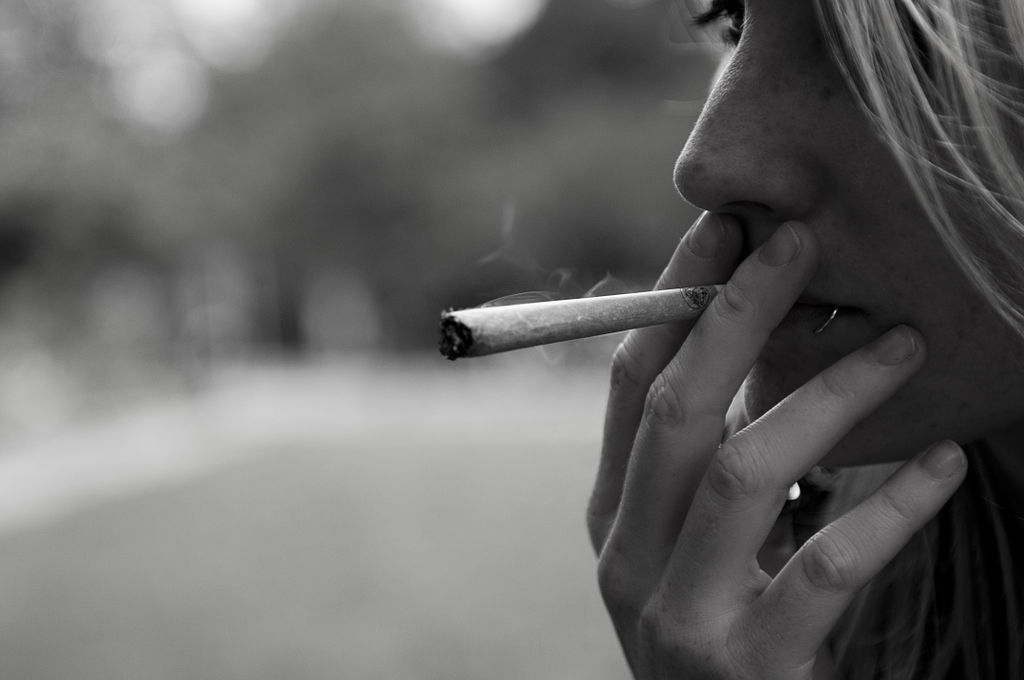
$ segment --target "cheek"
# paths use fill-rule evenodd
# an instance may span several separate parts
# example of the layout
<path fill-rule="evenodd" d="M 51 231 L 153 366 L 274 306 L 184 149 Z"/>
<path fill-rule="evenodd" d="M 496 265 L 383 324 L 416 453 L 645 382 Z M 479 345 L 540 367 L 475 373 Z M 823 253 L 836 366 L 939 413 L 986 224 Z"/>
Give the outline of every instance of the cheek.
<path fill-rule="evenodd" d="M 963 433 L 956 428 L 958 407 L 947 401 L 925 381 L 916 383 L 912 380 L 884 404 L 856 426 L 824 457 L 823 464 L 840 467 L 893 462 L 909 459 L 935 441 L 948 438 L 964 442 Z"/>
<path fill-rule="evenodd" d="M 979 374 L 954 366 L 948 371 L 938 364 L 926 363 L 922 370 L 885 403 L 850 431 L 824 459 L 824 465 L 849 466 L 902 461 L 915 455 L 938 440 L 949 439 L 965 444 L 982 438 L 990 433 L 1004 428 L 1021 417 L 1022 383 L 1017 377 L 1011 380 L 1001 379 L 986 367 L 983 371 L 991 380 L 979 379 Z"/>
<path fill-rule="evenodd" d="M 925 337 L 928 355 L 921 369 L 887 401 L 851 430 L 822 460 L 824 465 L 843 466 L 871 464 L 906 460 L 937 440 L 949 438 L 965 444 L 1024 419 L 1024 357 L 1020 356 L 1021 341 L 985 307 L 962 306 L 950 301 L 960 315 L 942 314 L 941 305 L 920 310 L 921 317 L 915 325 Z M 802 352 L 798 359 L 781 354 L 761 358 L 752 369 L 744 386 L 744 405 L 748 418 L 756 419 L 841 357 L 843 352 Z M 792 427 L 809 427 L 812 423 L 791 423 Z"/>
<path fill-rule="evenodd" d="M 977 297 L 968 308 L 953 321 L 952 313 L 933 331 L 923 330 L 933 349 L 918 380 L 930 401 L 932 410 L 948 423 L 949 436 L 962 442 L 978 439 L 994 429 L 1002 428 L 1024 417 L 1024 359 L 1020 337 L 1006 325 L 986 303 Z"/>
<path fill-rule="evenodd" d="M 864 465 L 905 460 L 936 440 L 947 438 L 962 441 L 976 438 L 967 434 L 973 427 L 964 427 L 975 419 L 963 400 L 948 397 L 943 381 L 930 378 L 923 368 L 921 373 L 895 393 L 889 400 L 848 432 L 832 450 L 824 454 L 821 464 L 838 467 Z M 759 364 L 752 370 L 745 388 L 745 403 L 749 417 L 755 418 L 764 413 L 813 376 L 793 373 L 776 374 L 771 366 Z M 794 423 L 790 426 L 813 427 L 811 423 Z"/>

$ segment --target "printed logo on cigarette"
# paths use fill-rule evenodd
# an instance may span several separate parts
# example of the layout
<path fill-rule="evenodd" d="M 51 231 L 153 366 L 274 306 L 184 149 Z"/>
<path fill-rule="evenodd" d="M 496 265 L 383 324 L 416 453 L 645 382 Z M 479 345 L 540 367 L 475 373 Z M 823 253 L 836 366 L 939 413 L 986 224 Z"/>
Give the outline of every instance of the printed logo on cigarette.
<path fill-rule="evenodd" d="M 689 287 L 682 290 L 684 299 L 688 305 L 695 310 L 701 310 L 707 305 L 711 297 L 709 290 L 705 287 Z"/>

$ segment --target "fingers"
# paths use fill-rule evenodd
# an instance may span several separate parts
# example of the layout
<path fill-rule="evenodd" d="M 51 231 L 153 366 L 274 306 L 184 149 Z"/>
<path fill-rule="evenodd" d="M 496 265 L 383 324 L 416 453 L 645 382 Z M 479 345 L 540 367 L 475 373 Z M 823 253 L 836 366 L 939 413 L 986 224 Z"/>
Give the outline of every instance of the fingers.
<path fill-rule="evenodd" d="M 754 604 L 744 624 L 748 633 L 756 635 L 756 631 L 777 631 L 773 639 L 764 641 L 761 651 L 779 660 L 809 660 L 813 657 L 857 591 L 873 579 L 919 529 L 932 519 L 956 490 L 965 477 L 966 459 L 956 443 L 947 441 L 939 443 L 905 464 L 869 498 L 806 542 Z"/>
<path fill-rule="evenodd" d="M 640 329 L 629 332 L 613 358 L 611 384 L 606 414 L 604 440 L 599 469 L 588 512 L 588 522 L 595 551 L 600 552 L 619 503 L 625 472 L 641 417 L 645 398 L 651 383 L 676 352 L 693 325 L 692 321 Z M 677 248 L 657 284 L 657 289 L 716 283 L 726 280 L 734 267 L 743 238 L 733 217 L 705 212 L 690 229 Z"/>
<path fill-rule="evenodd" d="M 831 366 L 788 397 L 758 421 L 724 443 L 711 460 L 678 539 L 678 550 L 701 555 L 701 569 L 695 570 L 689 560 L 673 560 L 669 569 L 676 571 L 675 579 L 695 583 L 711 598 L 726 602 L 730 593 L 712 592 L 729 583 L 734 597 L 743 595 L 736 585 L 748 580 L 753 567 L 756 573 L 756 556 L 783 505 L 788 488 L 839 442 L 850 429 L 889 398 L 924 363 L 924 342 L 918 333 L 902 325 Z"/>
<path fill-rule="evenodd" d="M 721 440 L 726 409 L 772 330 L 786 314 L 813 273 L 817 260 L 814 237 L 802 224 L 786 223 L 753 255 L 745 260 L 697 323 L 678 354 L 669 363 L 652 385 L 624 488 L 623 497 L 612 540 L 621 540 L 628 554 L 648 556 L 652 559 L 664 559 L 674 544 L 709 458 Z"/>

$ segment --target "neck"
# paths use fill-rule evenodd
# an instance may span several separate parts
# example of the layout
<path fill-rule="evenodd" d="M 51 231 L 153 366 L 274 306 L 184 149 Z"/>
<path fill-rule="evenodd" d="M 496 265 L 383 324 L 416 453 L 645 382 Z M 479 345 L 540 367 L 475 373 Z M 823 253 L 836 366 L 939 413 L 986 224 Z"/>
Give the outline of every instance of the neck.
<path fill-rule="evenodd" d="M 987 436 L 981 441 L 980 454 L 986 456 L 987 474 L 998 497 L 991 500 L 997 503 L 1003 508 L 1014 513 L 1024 519 L 1024 421 Z"/>

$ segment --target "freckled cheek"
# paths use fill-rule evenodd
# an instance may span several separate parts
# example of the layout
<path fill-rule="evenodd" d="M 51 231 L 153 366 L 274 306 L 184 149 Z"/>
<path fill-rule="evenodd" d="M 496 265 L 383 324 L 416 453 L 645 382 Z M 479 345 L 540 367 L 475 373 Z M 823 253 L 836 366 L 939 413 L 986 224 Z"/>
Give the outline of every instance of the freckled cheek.
<path fill-rule="evenodd" d="M 925 361 L 901 395 L 902 400 L 908 402 L 908 419 L 921 420 L 920 413 L 938 414 L 939 419 L 954 417 L 958 409 L 949 407 L 966 395 L 960 394 L 981 374 L 976 374 L 976 358 L 972 356 L 972 347 L 983 339 L 975 336 L 980 330 L 973 314 L 955 303 L 943 304 L 940 294 L 935 294 L 934 298 L 911 309 L 915 312 L 910 320 L 924 338 Z M 998 356 L 998 352 L 993 353 L 993 348 L 987 352 L 988 356 Z"/>
<path fill-rule="evenodd" d="M 1005 357 L 1006 339 L 1005 326 L 983 298 L 971 288 L 969 284 L 954 272 L 947 270 L 947 274 L 933 277 L 933 281 L 943 282 L 943 285 L 922 286 L 915 298 L 902 303 L 911 315 L 910 320 L 924 336 L 928 349 L 929 363 L 937 363 L 951 368 L 955 366 L 976 363 L 980 357 L 984 360 Z"/>
<path fill-rule="evenodd" d="M 887 400 L 851 429 L 823 461 L 824 465 L 847 466 L 895 462 L 908 459 L 937 440 L 949 438 L 959 441 L 969 441 L 983 434 L 985 424 L 978 419 L 984 414 L 976 412 L 977 399 L 972 403 L 963 399 L 964 375 L 960 372 L 950 376 L 949 366 L 933 361 L 931 353 L 922 367 Z"/>
<path fill-rule="evenodd" d="M 921 330 L 927 344 L 926 362 L 887 407 L 889 411 L 905 415 L 907 431 L 915 435 L 914 446 L 925 446 L 928 440 L 948 437 L 961 441 L 969 441 L 985 434 L 990 428 L 1001 426 L 1024 415 L 1024 381 L 1015 370 L 1011 355 L 1016 341 L 1012 333 L 984 305 L 968 312 L 952 303 L 950 314 Z"/>
<path fill-rule="evenodd" d="M 936 347 L 947 346 L 962 334 L 980 300 L 970 292 L 970 286 L 959 273 L 954 263 L 940 254 L 926 252 L 928 249 L 919 238 L 915 244 L 892 243 L 885 253 L 879 253 L 880 266 L 872 280 L 867 281 L 873 290 L 867 302 L 869 316 L 874 317 L 878 331 L 883 332 L 888 326 L 907 322 L 923 334 L 930 347 L 935 342 Z"/>

